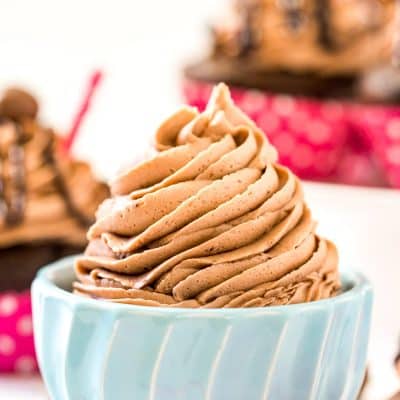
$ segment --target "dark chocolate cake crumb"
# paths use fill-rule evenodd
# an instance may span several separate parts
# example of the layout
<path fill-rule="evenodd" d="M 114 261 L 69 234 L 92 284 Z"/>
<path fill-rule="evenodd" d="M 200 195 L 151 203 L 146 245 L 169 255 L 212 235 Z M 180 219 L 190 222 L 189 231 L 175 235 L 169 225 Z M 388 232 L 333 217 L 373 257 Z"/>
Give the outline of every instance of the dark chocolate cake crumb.
<path fill-rule="evenodd" d="M 45 150 L 44 155 L 46 161 L 53 169 L 55 176 L 55 183 L 65 202 L 68 211 L 72 217 L 78 221 L 81 225 L 85 227 L 90 225 L 93 222 L 87 218 L 74 204 L 72 200 L 68 189 L 58 165 L 56 160 L 54 156 L 54 134 L 52 131 L 48 131 L 48 136 L 49 140 L 47 146 Z"/>
<path fill-rule="evenodd" d="M 10 178 L 11 176 L 10 189 L 10 203 L 8 208 L 7 223 L 10 225 L 18 224 L 24 218 L 25 204 L 25 153 L 23 145 L 24 137 L 21 126 L 17 123 L 14 123 L 14 128 L 15 136 L 14 143 L 9 147 L 8 155 L 10 166 Z"/>
<path fill-rule="evenodd" d="M 13 140 L 8 149 L 7 154 L 3 151 L 0 152 L 0 219 L 8 225 L 13 225 L 17 224 L 23 219 L 25 206 L 25 157 L 23 144 L 24 140 L 24 136 L 22 132 L 20 124 L 12 120 L 8 117 L 2 116 L 0 123 L 8 124 L 12 127 L 13 135 Z M 5 159 L 8 159 L 8 174 L 9 176 L 8 187 L 6 187 L 6 180 L 4 174 L 4 165 Z M 6 198 L 6 192 L 8 192 L 8 198 Z"/>
<path fill-rule="evenodd" d="M 11 290 L 19 291 L 26 290 L 30 285 L 38 270 L 44 265 L 66 256 L 80 253 L 83 249 L 78 246 L 73 246 L 55 242 L 53 243 L 49 242 L 47 243 L 34 243 L 14 246 L 10 248 L 1 249 L 1 255 L 0 272 L 3 276 L 7 276 L 7 279 L 0 279 L 0 292 Z"/>
<path fill-rule="evenodd" d="M 330 21 L 331 17 L 330 6 L 330 0 L 315 0 L 315 16 L 318 27 L 318 39 L 320 44 L 327 50 L 331 51 L 335 50 L 335 44 L 331 34 L 331 25 Z"/>

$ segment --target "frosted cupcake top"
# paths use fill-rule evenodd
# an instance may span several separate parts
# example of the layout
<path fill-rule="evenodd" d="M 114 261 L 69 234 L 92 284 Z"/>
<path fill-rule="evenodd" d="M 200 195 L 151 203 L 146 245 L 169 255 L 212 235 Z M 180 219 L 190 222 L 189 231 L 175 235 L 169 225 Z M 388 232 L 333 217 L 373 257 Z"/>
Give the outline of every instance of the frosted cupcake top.
<path fill-rule="evenodd" d="M 213 58 L 235 61 L 245 61 L 248 66 L 261 71 L 280 70 L 291 72 L 318 72 L 324 74 L 352 74 L 389 61 L 392 54 L 395 28 L 395 2 L 391 0 L 385 1 L 375 0 L 232 0 L 232 6 L 225 16 L 213 27 L 214 39 L 214 51 Z"/>
<path fill-rule="evenodd" d="M 57 241 L 73 245 L 84 246 L 86 242 L 86 230 L 93 221 L 95 212 L 98 206 L 109 194 L 107 187 L 95 179 L 88 164 L 73 159 L 61 150 L 61 141 L 52 130 L 43 126 L 37 119 L 38 105 L 36 101 L 30 94 L 18 89 L 9 89 L 0 100 L 0 248 L 35 242 Z"/>
<path fill-rule="evenodd" d="M 78 280 L 73 286 L 77 293 L 114 302 L 143 305 L 182 307 L 249 307 L 288 304 L 312 301 L 332 296 L 339 290 L 338 261 L 335 245 L 315 234 L 315 224 L 304 201 L 301 183 L 289 170 L 276 164 L 276 152 L 259 128 L 233 104 L 227 87 L 221 83 L 214 90 L 206 110 L 202 114 L 186 106 L 162 123 L 155 136 L 155 156 L 118 176 L 111 184 L 113 197 L 103 203 L 98 212 L 97 219 L 88 232 L 90 242 L 85 254 L 75 263 Z"/>

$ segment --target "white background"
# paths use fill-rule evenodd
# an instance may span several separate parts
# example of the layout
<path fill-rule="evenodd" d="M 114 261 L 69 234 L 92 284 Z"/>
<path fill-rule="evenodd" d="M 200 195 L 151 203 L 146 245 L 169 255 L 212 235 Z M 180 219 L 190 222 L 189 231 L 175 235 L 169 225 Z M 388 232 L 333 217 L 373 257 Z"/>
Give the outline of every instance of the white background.
<path fill-rule="evenodd" d="M 179 85 L 181 66 L 205 51 L 206 23 L 210 16 L 214 16 L 223 1 L 201 0 L 67 0 L 0 0 L 0 90 L 11 83 L 23 84 L 34 90 L 42 101 L 42 118 L 64 132 L 68 130 L 88 76 L 93 69 L 101 67 L 106 75 L 74 150 L 77 154 L 90 158 L 102 175 L 109 176 L 122 164 L 134 158 L 147 144 L 155 127 L 180 102 Z M 358 189 L 312 185 L 307 188 L 307 196 L 320 224 L 320 230 L 337 243 L 341 254 L 341 267 L 350 266 L 364 270 L 374 283 L 376 290 L 376 302 L 370 355 L 373 383 L 370 400 L 384 399 L 400 385 L 393 371 L 392 362 L 400 332 L 400 314 L 397 310 L 400 303 L 400 192 Z M 45 399 L 39 381 L 0 376 L 0 400 Z"/>
<path fill-rule="evenodd" d="M 154 129 L 158 121 L 169 114 L 181 100 L 178 88 L 182 65 L 204 51 L 207 34 L 207 21 L 209 16 L 215 14 L 215 0 L 147 0 L 143 1 L 133 0 L 0 0 L 0 88 L 14 82 L 26 84 L 39 95 L 42 101 L 42 117 L 64 131 L 68 129 L 88 76 L 94 68 L 104 69 L 105 79 L 77 147 L 78 151 L 94 160 L 102 173 L 109 174 L 118 161 L 132 159 L 132 153 Z"/>

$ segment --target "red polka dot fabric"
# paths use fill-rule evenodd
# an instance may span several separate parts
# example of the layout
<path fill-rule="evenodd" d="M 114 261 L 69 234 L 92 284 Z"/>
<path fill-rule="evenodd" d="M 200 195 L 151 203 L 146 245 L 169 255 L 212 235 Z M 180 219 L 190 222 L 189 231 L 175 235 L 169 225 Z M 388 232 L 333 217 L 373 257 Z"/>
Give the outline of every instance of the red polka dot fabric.
<path fill-rule="evenodd" d="M 12 292 L 0 293 L 0 372 L 4 372 L 31 373 L 37 371 L 37 364 L 35 356 L 33 336 L 31 306 L 31 300 L 29 291 L 21 293 Z"/>
<path fill-rule="evenodd" d="M 261 91 L 232 88 L 232 96 L 236 103 L 263 129 L 271 143 L 276 146 L 280 155 L 280 162 L 290 168 L 301 178 L 315 180 L 337 182 L 358 185 L 400 187 L 400 107 L 388 107 L 373 105 L 364 105 L 335 101 L 320 101 L 306 98 L 283 95 L 273 95 Z M 212 84 L 188 80 L 183 83 L 183 92 L 188 103 L 203 110 L 206 105 L 213 86 Z"/>

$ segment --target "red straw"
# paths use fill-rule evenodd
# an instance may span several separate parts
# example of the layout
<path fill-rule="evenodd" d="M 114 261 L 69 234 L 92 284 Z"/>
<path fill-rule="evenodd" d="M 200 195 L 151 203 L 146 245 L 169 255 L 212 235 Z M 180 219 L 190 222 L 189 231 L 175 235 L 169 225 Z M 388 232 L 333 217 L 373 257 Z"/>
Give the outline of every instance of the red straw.
<path fill-rule="evenodd" d="M 69 152 L 74 142 L 78 135 L 81 126 L 84 119 L 90 108 L 91 101 L 103 77 L 102 71 L 96 70 L 91 74 L 89 82 L 81 104 L 75 117 L 73 121 L 72 127 L 69 133 L 65 138 L 63 144 L 64 149 Z"/>

